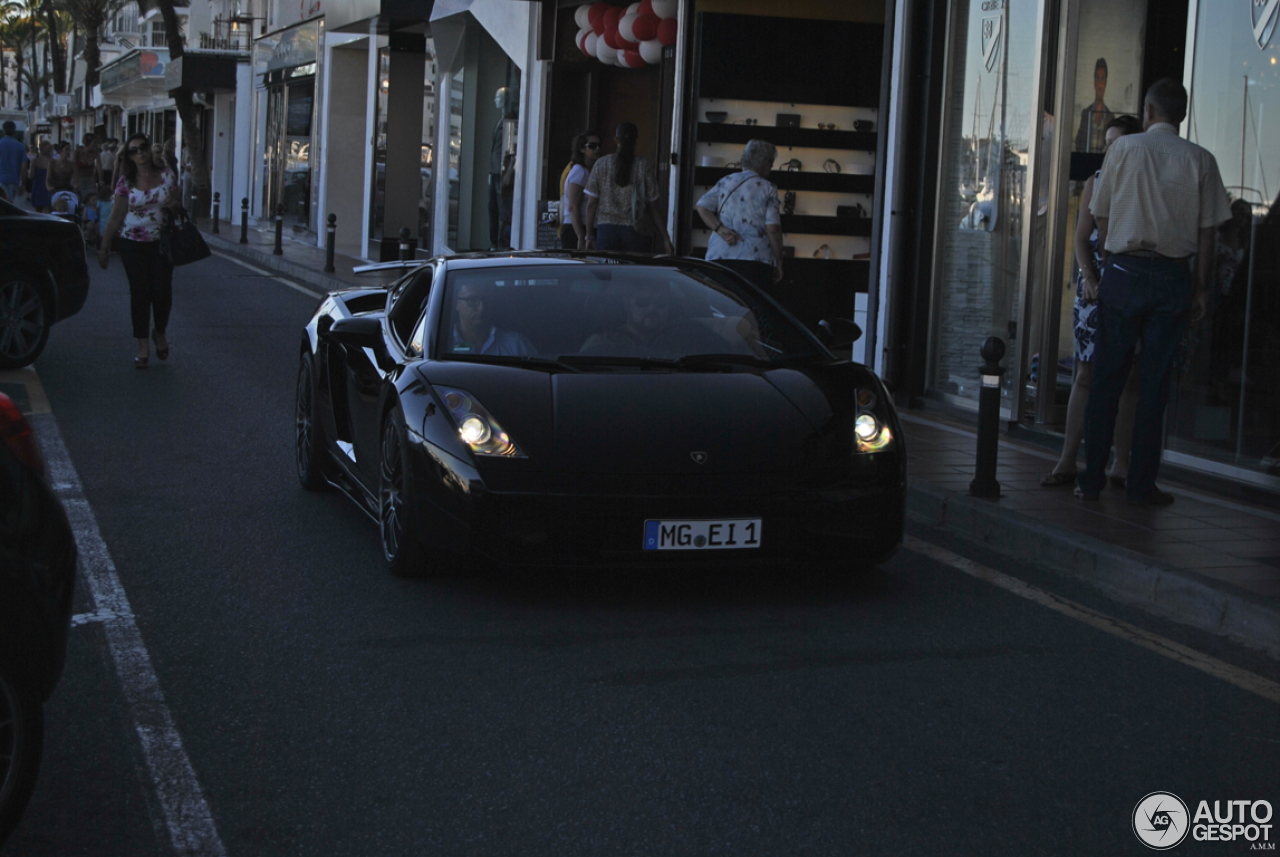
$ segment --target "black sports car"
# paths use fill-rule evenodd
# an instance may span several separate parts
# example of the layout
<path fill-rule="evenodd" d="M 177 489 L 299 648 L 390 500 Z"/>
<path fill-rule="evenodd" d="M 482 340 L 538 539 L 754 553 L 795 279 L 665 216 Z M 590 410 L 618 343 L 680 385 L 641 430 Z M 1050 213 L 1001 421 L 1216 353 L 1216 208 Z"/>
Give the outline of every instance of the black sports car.
<path fill-rule="evenodd" d="M 55 216 L 31 212 L 0 199 L 0 370 L 20 368 L 34 362 L 46 345 L 51 325 L 78 312 L 85 303 L 90 280 L 83 237 L 74 223 Z"/>
<path fill-rule="evenodd" d="M 861 365 L 840 359 L 768 297 L 719 265 L 693 260 L 588 252 L 483 254 L 438 258 L 413 266 L 390 286 L 334 292 L 323 301 L 302 334 L 296 410 L 296 469 L 305 488 L 339 487 L 379 523 L 385 558 L 395 575 L 414 576 L 446 570 L 471 553 L 518 564 L 635 564 L 813 557 L 861 565 L 889 557 L 902 541 L 906 475 L 902 432 L 889 396 L 877 376 Z M 823 327 L 834 347 L 851 344 L 858 328 L 843 319 Z"/>

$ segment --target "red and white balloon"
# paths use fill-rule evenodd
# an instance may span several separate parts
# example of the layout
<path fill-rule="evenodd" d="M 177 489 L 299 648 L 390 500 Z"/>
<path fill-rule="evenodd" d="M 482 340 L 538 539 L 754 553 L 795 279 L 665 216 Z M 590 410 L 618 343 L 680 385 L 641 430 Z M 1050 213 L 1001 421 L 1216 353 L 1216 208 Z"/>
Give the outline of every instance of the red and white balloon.
<path fill-rule="evenodd" d="M 604 64 L 637 69 L 646 64 L 659 64 L 662 60 L 664 46 L 675 45 L 677 38 L 678 26 L 676 18 L 679 0 L 641 0 L 623 8 L 600 0 L 578 6 L 574 18 L 580 29 L 575 40 L 579 48 L 587 57 L 594 57 Z"/>

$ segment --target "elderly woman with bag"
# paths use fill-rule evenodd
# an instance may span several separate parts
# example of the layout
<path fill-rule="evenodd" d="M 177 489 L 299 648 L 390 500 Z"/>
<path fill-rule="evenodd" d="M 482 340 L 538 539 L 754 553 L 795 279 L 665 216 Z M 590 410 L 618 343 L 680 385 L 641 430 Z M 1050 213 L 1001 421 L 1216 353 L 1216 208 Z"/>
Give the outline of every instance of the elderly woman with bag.
<path fill-rule="evenodd" d="M 748 142 L 743 152 L 740 171 L 723 178 L 696 203 L 696 210 L 707 227 L 713 230 L 705 258 L 734 271 L 764 291 L 782 279 L 782 236 L 777 187 L 767 180 L 777 154 L 775 145 L 763 140 L 753 139 Z"/>
<path fill-rule="evenodd" d="M 616 129 L 615 136 L 618 152 L 600 158 L 592 169 L 585 191 L 587 198 L 587 248 L 647 253 L 652 251 L 652 236 L 661 237 L 664 253 L 674 253 L 670 238 L 655 203 L 658 197 L 654 179 L 645 160 L 636 155 L 637 126 L 630 122 L 623 122 Z"/>
<path fill-rule="evenodd" d="M 137 342 L 136 369 L 146 369 L 149 361 L 149 331 L 159 359 L 166 360 L 170 349 L 165 333 L 172 306 L 172 284 L 173 266 L 161 249 L 161 235 L 165 212 L 171 214 L 181 207 L 176 175 L 162 162 L 154 159 L 150 142 L 144 134 L 134 134 L 127 141 L 117 161 L 117 181 L 111 213 L 103 231 L 97 259 L 103 270 L 107 269 L 112 245 L 118 246 L 130 289 L 130 302 L 133 334 Z M 154 313 L 154 330 L 149 326 Z"/>

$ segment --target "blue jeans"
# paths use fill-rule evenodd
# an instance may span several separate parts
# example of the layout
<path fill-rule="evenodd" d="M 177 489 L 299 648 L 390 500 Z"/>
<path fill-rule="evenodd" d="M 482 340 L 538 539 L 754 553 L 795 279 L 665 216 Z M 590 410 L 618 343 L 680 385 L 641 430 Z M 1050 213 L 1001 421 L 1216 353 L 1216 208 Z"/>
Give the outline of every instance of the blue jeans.
<path fill-rule="evenodd" d="M 641 234 L 631 225 L 601 224 L 597 225 L 596 248 L 602 250 L 647 253 L 652 252 L 652 240 L 648 237 Z"/>
<path fill-rule="evenodd" d="M 1143 343 L 1139 372 L 1139 396 L 1127 480 L 1128 498 L 1139 501 L 1154 491 L 1162 451 L 1163 417 L 1168 398 L 1173 357 L 1186 326 L 1194 292 L 1188 261 L 1116 255 L 1108 261 L 1099 287 L 1098 310 L 1099 321 L 1094 354 L 1090 395 L 1085 416 L 1086 467 L 1077 480 L 1082 491 L 1097 495 L 1106 484 L 1105 470 L 1111 447 L 1119 401 L 1134 358 L 1135 344 Z"/>

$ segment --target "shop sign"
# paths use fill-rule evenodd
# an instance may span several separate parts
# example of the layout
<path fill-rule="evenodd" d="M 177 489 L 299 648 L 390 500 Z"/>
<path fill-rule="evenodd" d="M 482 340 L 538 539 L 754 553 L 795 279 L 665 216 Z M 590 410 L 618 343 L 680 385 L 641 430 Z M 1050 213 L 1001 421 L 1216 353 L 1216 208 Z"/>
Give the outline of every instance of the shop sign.
<path fill-rule="evenodd" d="M 142 51 L 127 56 L 116 63 L 101 70 L 100 77 L 100 86 L 103 92 L 113 90 L 138 79 L 164 79 L 167 63 L 167 51 L 162 55 L 154 51 Z"/>
<path fill-rule="evenodd" d="M 35 126 L 34 133 L 40 135 L 48 135 L 52 133 L 51 125 L 47 123 L 40 123 Z"/>
<path fill-rule="evenodd" d="M 999 50 L 1002 39 L 1003 32 L 1002 28 L 1003 20 L 1002 16 L 982 17 L 981 24 L 982 53 L 985 67 L 988 72 L 994 71 L 995 64 L 999 54 Z"/>
<path fill-rule="evenodd" d="M 1248 0 L 1251 10 L 1253 33 L 1259 48 L 1264 50 L 1268 47 L 1277 24 L 1277 14 L 1280 9 L 1280 0 Z"/>
<path fill-rule="evenodd" d="M 266 47 L 265 66 L 260 72 L 314 63 L 318 58 L 319 27 L 317 23 L 311 23 L 281 31 L 273 37 L 269 37 L 259 40 L 259 51 Z"/>

